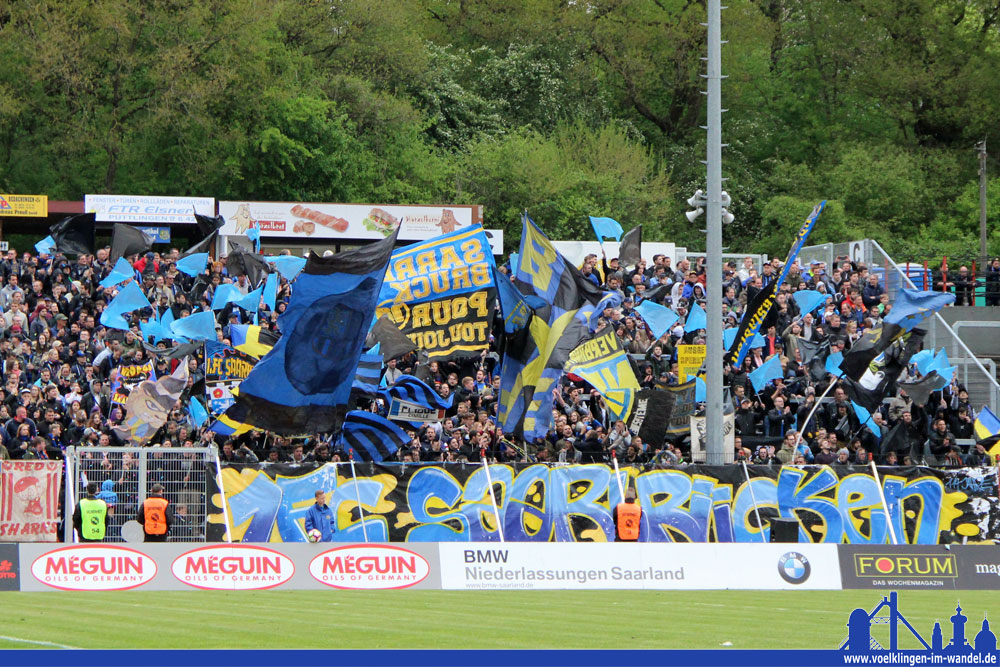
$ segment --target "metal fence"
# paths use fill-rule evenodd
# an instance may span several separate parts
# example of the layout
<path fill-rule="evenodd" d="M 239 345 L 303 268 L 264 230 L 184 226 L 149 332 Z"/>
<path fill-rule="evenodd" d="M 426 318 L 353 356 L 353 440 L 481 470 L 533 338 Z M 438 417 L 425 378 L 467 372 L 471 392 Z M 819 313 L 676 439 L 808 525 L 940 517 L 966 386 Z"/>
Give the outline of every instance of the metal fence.
<path fill-rule="evenodd" d="M 123 542 L 121 531 L 123 523 L 136 518 L 139 507 L 153 485 L 159 482 L 164 488 L 164 496 L 171 504 L 175 519 L 168 542 L 202 542 L 206 540 L 207 477 L 218 464 L 218 451 L 211 447 L 157 447 L 143 448 L 121 447 L 71 447 L 66 450 L 66 507 L 71 508 L 84 495 L 88 482 L 97 482 L 102 488 L 103 497 L 111 508 L 106 542 Z M 72 523 L 67 521 L 64 531 L 64 541 L 71 543 L 74 539 Z"/>

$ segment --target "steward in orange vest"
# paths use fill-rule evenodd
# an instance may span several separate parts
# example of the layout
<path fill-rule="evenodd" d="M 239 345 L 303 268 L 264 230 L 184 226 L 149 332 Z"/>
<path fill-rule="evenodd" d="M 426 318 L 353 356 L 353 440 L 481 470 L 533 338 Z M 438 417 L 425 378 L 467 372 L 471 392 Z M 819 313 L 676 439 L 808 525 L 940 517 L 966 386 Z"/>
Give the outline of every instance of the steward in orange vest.
<path fill-rule="evenodd" d="M 630 487 L 625 494 L 625 501 L 616 506 L 613 513 L 614 522 L 616 527 L 616 541 L 638 541 L 642 508 L 636 502 L 636 491 Z"/>
<path fill-rule="evenodd" d="M 168 501 L 163 496 L 163 485 L 156 483 L 150 489 L 151 496 L 146 499 L 140 506 L 137 513 L 136 520 L 143 525 L 146 542 L 166 542 L 173 522 L 173 513 Z"/>

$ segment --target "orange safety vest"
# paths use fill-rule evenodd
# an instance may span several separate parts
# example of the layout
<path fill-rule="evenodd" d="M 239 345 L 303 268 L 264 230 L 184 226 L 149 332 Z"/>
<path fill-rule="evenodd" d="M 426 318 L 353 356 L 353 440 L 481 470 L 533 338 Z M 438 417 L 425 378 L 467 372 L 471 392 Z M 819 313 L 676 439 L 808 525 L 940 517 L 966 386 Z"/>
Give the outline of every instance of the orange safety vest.
<path fill-rule="evenodd" d="M 167 533 L 166 510 L 168 503 L 166 499 L 158 497 L 151 497 L 146 499 L 143 506 L 144 516 L 144 528 L 146 533 L 152 535 L 163 535 Z"/>
<path fill-rule="evenodd" d="M 618 539 L 621 541 L 637 541 L 639 536 L 641 509 L 637 503 L 630 503 L 622 502 L 616 506 L 617 516 L 618 520 L 617 525 Z"/>

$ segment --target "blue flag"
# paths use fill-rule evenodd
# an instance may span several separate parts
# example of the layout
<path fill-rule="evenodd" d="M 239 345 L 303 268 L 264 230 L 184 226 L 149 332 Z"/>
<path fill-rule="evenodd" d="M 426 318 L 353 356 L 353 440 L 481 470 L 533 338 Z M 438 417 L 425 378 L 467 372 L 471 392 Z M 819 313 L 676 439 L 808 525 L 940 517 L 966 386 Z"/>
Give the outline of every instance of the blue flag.
<path fill-rule="evenodd" d="M 942 308 L 955 302 L 955 294 L 930 291 L 913 290 L 904 288 L 897 295 L 890 311 L 883 321 L 888 324 L 896 324 L 909 331 L 918 326 L 922 321 Z"/>
<path fill-rule="evenodd" d="M 591 225 L 599 242 L 603 243 L 605 238 L 613 238 L 618 242 L 624 232 L 620 224 L 612 218 L 589 216 Z"/>
<path fill-rule="evenodd" d="M 199 427 L 207 421 L 209 417 L 207 410 L 196 397 L 192 396 L 190 400 L 189 411 L 193 422 L 196 427 Z"/>
<path fill-rule="evenodd" d="M 391 457 L 402 447 L 407 445 L 410 438 L 401 428 L 377 414 L 354 409 L 346 414 L 340 441 L 343 448 L 352 450 L 357 453 L 360 459 L 367 462 L 379 462 Z"/>
<path fill-rule="evenodd" d="M 276 296 L 278 281 L 278 274 L 270 273 L 267 278 L 264 285 L 262 295 L 264 301 L 264 305 L 271 311 L 274 311 L 276 307 Z"/>
<path fill-rule="evenodd" d="M 293 297 L 278 322 L 283 335 L 241 384 L 237 401 L 227 412 L 227 417 L 281 435 L 336 432 L 343 421 L 363 344 L 375 311 L 375 305 L 399 228 L 383 240 L 328 257 L 311 255 L 304 270 L 297 278 Z"/>
<path fill-rule="evenodd" d="M 182 337 L 191 340 L 217 340 L 215 325 L 216 325 L 215 314 L 211 311 L 201 311 L 192 315 L 173 321 L 170 325 L 170 330 L 173 335 Z"/>
<path fill-rule="evenodd" d="M 509 256 L 509 263 L 511 271 L 511 275 L 517 275 L 518 271 L 519 259 L 519 253 L 513 251 Z"/>
<path fill-rule="evenodd" d="M 749 344 L 749 349 L 761 348 L 765 346 L 766 342 L 765 338 L 758 333 L 755 333 L 751 340 Z"/>
<path fill-rule="evenodd" d="M 910 364 L 915 364 L 920 374 L 925 375 L 929 373 L 929 366 L 933 363 L 935 356 L 932 349 L 926 349 L 918 352 L 911 357 L 909 361 Z"/>
<path fill-rule="evenodd" d="M 233 304 L 247 311 L 256 313 L 259 308 L 263 287 L 263 285 L 251 291 L 246 295 L 232 301 Z"/>
<path fill-rule="evenodd" d="M 877 439 L 881 440 L 882 435 L 881 430 L 871 417 L 871 413 L 865 408 L 852 400 L 851 404 L 861 425 L 868 426 Z"/>
<path fill-rule="evenodd" d="M 395 399 L 416 404 L 429 409 L 447 409 L 451 407 L 455 394 L 450 395 L 448 399 L 444 399 L 431 387 L 416 377 L 409 375 L 401 375 L 392 386 L 378 392 L 387 402 Z"/>
<path fill-rule="evenodd" d="M 193 277 L 203 273 L 206 269 L 209 256 L 208 252 L 198 253 L 183 257 L 176 262 L 176 266 L 177 270 Z"/>
<path fill-rule="evenodd" d="M 38 254 L 52 254 L 56 248 L 56 240 L 50 235 L 35 244 L 35 249 Z"/>
<path fill-rule="evenodd" d="M 835 353 L 829 354 L 825 361 L 825 370 L 836 377 L 840 377 L 845 373 L 841 370 L 840 366 L 844 358 L 844 354 L 840 351 Z"/>
<path fill-rule="evenodd" d="M 130 328 L 121 316 L 126 313 L 145 308 L 152 308 L 150 303 L 136 282 L 133 280 L 125 285 L 101 314 L 100 320 L 103 325 L 110 328 L 125 329 Z"/>
<path fill-rule="evenodd" d="M 956 368 L 951 365 L 946 352 L 943 347 L 935 356 L 933 360 L 927 367 L 927 375 L 932 371 L 937 371 L 938 375 L 945 379 L 949 383 L 952 381 Z"/>
<path fill-rule="evenodd" d="M 654 339 L 658 339 L 672 327 L 679 320 L 679 315 L 669 308 L 648 300 L 643 300 L 635 309 L 641 316 L 643 320 L 649 327 L 653 335 Z M 733 331 L 735 336 L 735 328 Z"/>
<path fill-rule="evenodd" d="M 226 307 L 230 303 L 245 296 L 239 290 L 235 284 L 227 283 L 222 283 L 217 286 L 214 293 L 211 306 L 212 310 L 220 310 Z"/>
<path fill-rule="evenodd" d="M 378 390 L 378 383 L 380 378 L 383 362 L 383 356 L 373 349 L 370 352 L 361 354 L 357 367 L 352 385 L 352 388 L 364 394 L 375 396 Z"/>
<path fill-rule="evenodd" d="M 524 297 L 513 284 L 508 276 L 497 270 L 495 275 L 500 303 L 504 321 L 504 329 L 506 333 L 511 334 L 527 326 L 532 315 L 532 311 Z"/>
<path fill-rule="evenodd" d="M 135 271 L 129 262 L 123 258 L 119 258 L 112 270 L 99 284 L 102 288 L 112 287 L 135 277 Z"/>
<path fill-rule="evenodd" d="M 793 298 L 800 310 L 802 315 L 809 313 L 820 307 L 826 301 L 827 295 L 815 290 L 802 290 L 793 293 Z"/>
<path fill-rule="evenodd" d="M 705 402 L 707 399 L 707 384 L 701 377 L 695 376 L 695 402 Z"/>
<path fill-rule="evenodd" d="M 302 257 L 298 257 L 290 255 L 280 255 L 276 256 L 266 256 L 265 261 L 274 265 L 278 273 L 287 280 L 292 281 L 304 269 L 307 260 Z"/>
<path fill-rule="evenodd" d="M 739 330 L 738 327 L 731 327 L 723 331 L 723 347 L 727 350 L 733 346 L 731 345 L 735 342 L 736 336 Z"/>
<path fill-rule="evenodd" d="M 759 367 L 753 371 L 748 376 L 756 392 L 760 392 L 772 380 L 784 377 L 779 355 L 773 355 Z"/>
<path fill-rule="evenodd" d="M 690 306 L 684 329 L 685 333 L 689 333 L 701 329 L 705 329 L 707 325 L 706 314 L 702 307 L 693 301 Z"/>

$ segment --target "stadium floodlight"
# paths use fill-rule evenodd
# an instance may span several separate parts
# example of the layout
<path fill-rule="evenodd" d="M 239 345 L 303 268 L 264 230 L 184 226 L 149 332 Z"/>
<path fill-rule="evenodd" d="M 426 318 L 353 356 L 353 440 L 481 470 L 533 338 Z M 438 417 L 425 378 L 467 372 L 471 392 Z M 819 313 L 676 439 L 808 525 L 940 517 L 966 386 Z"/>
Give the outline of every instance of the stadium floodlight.
<path fill-rule="evenodd" d="M 695 210 L 686 212 L 685 215 L 689 222 L 693 223 L 698 217 L 704 213 L 704 209 L 699 207 Z"/>
<path fill-rule="evenodd" d="M 727 191 L 722 190 L 720 197 L 720 202 L 721 206 L 726 207 L 730 206 L 732 202 L 731 198 Z"/>
<path fill-rule="evenodd" d="M 734 215 L 726 208 L 722 208 L 722 222 L 727 225 L 732 223 L 735 219 Z"/>

